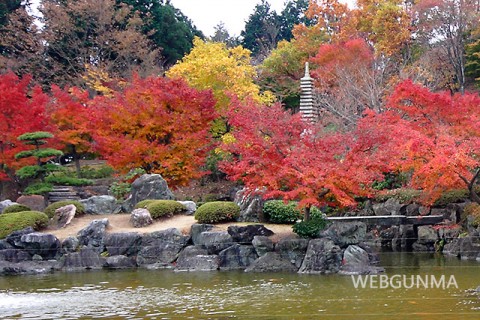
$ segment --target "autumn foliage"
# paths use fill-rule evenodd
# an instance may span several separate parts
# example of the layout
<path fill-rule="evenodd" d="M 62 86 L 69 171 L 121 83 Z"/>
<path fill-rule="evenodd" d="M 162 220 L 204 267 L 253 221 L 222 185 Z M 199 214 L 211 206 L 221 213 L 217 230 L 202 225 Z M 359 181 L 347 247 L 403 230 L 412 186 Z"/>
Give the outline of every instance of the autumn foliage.
<path fill-rule="evenodd" d="M 184 81 L 152 77 L 144 79 L 136 77 L 131 84 L 122 91 L 114 92 L 111 97 L 99 96 L 92 101 L 91 121 L 93 129 L 92 134 L 95 141 L 97 151 L 115 168 L 123 172 L 136 168 L 142 168 L 147 172 L 161 174 L 172 187 L 185 184 L 191 179 L 202 176 L 201 167 L 206 155 L 212 146 L 208 131 L 210 123 L 216 116 L 214 108 L 215 102 L 210 92 L 198 90 L 188 87 Z"/>

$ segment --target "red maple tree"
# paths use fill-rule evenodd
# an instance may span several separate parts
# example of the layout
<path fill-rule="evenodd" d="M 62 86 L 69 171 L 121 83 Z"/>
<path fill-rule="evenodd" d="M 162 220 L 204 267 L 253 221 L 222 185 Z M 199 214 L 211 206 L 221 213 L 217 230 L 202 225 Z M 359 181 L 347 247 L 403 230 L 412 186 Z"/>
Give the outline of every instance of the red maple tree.
<path fill-rule="evenodd" d="M 25 145 L 16 139 L 17 137 L 27 132 L 40 131 L 47 131 L 51 129 L 48 124 L 45 112 L 45 108 L 49 99 L 39 86 L 33 87 L 31 84 L 32 78 L 29 76 L 25 76 L 21 79 L 11 72 L 6 74 L 0 75 L 0 180 L 6 180 L 13 179 L 15 170 L 27 164 L 32 160 L 24 159 L 15 159 L 14 155 L 19 152 L 26 149 Z"/>
<path fill-rule="evenodd" d="M 115 168 L 122 172 L 127 172 L 134 168 L 142 168 L 149 173 L 160 173 L 172 187 L 186 184 L 191 179 L 197 178 L 203 175 L 201 168 L 206 156 L 213 145 L 209 132 L 210 124 L 216 117 L 214 108 L 215 102 L 210 91 L 201 91 L 188 87 L 186 83 L 181 80 L 172 80 L 165 78 L 151 77 L 144 79 L 134 77 L 133 82 L 122 91 L 113 92 L 112 97 L 98 96 L 92 101 L 92 111 L 90 115 L 93 136 L 96 150 Z"/>

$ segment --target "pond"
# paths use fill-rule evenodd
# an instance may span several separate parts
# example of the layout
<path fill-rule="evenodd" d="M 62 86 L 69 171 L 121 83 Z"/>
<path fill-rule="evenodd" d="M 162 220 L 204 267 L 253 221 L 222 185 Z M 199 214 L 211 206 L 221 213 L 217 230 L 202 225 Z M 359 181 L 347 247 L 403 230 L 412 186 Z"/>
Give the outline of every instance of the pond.
<path fill-rule="evenodd" d="M 382 286 L 381 279 L 370 280 L 364 288 L 357 282 L 357 289 L 351 276 L 329 275 L 307 275 L 276 273 L 265 274 L 237 272 L 212 272 L 178 273 L 168 270 L 97 271 L 77 273 L 59 273 L 36 276 L 13 276 L 0 278 L 0 319 L 231 319 L 407 319 L 480 319 L 480 293 L 474 291 L 480 284 L 480 263 L 475 261 L 462 261 L 455 258 L 447 258 L 440 255 L 384 252 L 380 254 L 381 264 L 387 269 L 384 275 L 390 281 L 384 281 Z M 426 285 L 412 282 L 418 276 L 422 278 L 435 277 L 436 281 Z M 408 282 L 396 281 L 403 276 L 407 276 Z M 446 281 L 440 285 L 442 274 Z"/>

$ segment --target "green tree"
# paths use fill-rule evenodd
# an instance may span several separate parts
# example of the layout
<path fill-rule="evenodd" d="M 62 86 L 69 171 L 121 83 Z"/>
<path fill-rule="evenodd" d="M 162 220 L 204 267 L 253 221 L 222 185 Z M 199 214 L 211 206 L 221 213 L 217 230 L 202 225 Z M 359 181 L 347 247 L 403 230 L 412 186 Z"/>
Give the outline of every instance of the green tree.
<path fill-rule="evenodd" d="M 239 38 L 231 37 L 223 22 L 219 22 L 214 28 L 215 32 L 213 36 L 209 39 L 213 42 L 219 42 L 224 43 L 230 48 L 237 46 L 241 43 L 238 39 Z"/>
<path fill-rule="evenodd" d="M 308 8 L 309 2 L 308 0 L 288 0 L 285 5 L 285 8 L 281 12 L 279 17 L 280 29 L 279 36 L 279 40 L 285 40 L 290 41 L 293 37 L 292 31 L 295 25 L 299 24 L 303 24 L 307 26 L 312 25 L 314 21 L 306 17 L 305 13 Z"/>
<path fill-rule="evenodd" d="M 472 77 L 478 88 L 480 88 L 480 27 L 472 33 L 473 37 L 472 41 L 466 45 L 466 59 L 465 70 L 467 76 Z"/>
<path fill-rule="evenodd" d="M 22 141 L 26 145 L 31 145 L 35 147 L 29 150 L 21 151 L 15 155 L 15 159 L 34 158 L 37 164 L 25 166 L 16 171 L 16 175 L 22 179 L 41 179 L 42 183 L 44 183 L 45 176 L 49 173 L 59 170 L 56 165 L 47 163 L 46 161 L 54 157 L 62 156 L 64 152 L 51 148 L 46 148 L 40 147 L 48 143 L 44 140 L 53 138 L 53 134 L 48 132 L 38 131 L 23 134 L 18 137 L 18 140 Z M 52 188 L 49 184 L 39 193 L 47 192 Z"/>
<path fill-rule="evenodd" d="M 124 3 L 132 6 L 133 10 L 138 11 L 143 22 L 142 32 L 150 38 L 158 47 L 162 49 L 162 54 L 164 58 L 164 65 L 168 66 L 172 65 L 190 51 L 193 45 L 193 40 L 196 35 L 203 38 L 203 34 L 193 25 L 192 21 L 185 16 L 181 11 L 170 4 L 170 1 L 158 0 L 115 0 L 119 3 Z"/>

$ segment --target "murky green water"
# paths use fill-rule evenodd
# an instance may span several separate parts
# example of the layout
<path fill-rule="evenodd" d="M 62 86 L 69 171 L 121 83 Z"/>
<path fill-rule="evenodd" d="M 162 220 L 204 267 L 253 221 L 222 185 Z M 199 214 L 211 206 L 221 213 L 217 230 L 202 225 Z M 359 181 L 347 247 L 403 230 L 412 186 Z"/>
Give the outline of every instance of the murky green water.
<path fill-rule="evenodd" d="M 472 291 L 480 285 L 480 263 L 428 255 L 400 253 L 382 253 L 380 264 L 386 268 L 386 275 L 390 277 L 397 275 L 417 275 L 424 276 L 435 275 L 438 280 L 444 274 L 447 280 L 454 276 L 458 288 L 406 288 L 355 288 L 351 276 L 333 276 L 285 274 L 247 274 L 242 272 L 176 273 L 168 270 L 152 271 L 145 270 L 108 272 L 104 271 L 76 273 L 58 273 L 50 275 L 13 277 L 0 277 L 0 319 L 227 319 L 231 318 L 244 319 L 480 319 L 480 294 Z"/>

